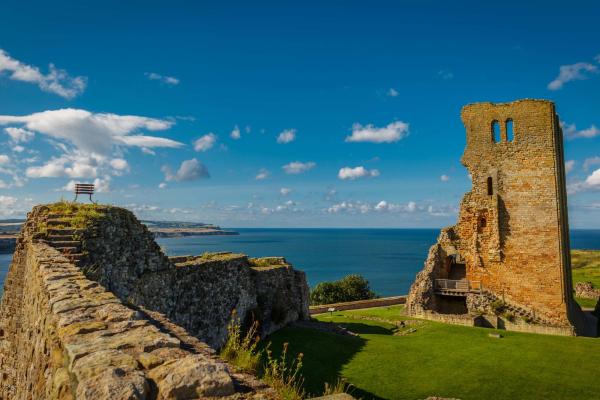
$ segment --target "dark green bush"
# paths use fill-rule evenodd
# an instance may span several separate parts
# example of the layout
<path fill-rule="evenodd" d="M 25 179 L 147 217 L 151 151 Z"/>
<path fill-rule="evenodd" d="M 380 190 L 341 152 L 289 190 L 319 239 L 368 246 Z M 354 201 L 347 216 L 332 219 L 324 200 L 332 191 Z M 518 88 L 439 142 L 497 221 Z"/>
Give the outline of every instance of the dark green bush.
<path fill-rule="evenodd" d="M 370 290 L 369 283 L 364 277 L 356 274 L 352 274 L 345 277 L 340 280 L 329 282 L 322 282 L 315 286 L 310 295 L 311 304 L 314 305 L 328 304 L 342 302 L 362 300 L 372 299 L 376 297 L 376 294 Z"/>

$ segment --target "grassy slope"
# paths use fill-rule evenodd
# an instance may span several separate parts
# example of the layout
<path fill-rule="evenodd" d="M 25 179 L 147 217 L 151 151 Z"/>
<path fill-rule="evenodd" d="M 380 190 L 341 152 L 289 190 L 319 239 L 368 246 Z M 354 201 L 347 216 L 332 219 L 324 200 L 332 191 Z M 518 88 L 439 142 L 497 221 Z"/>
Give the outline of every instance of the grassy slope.
<path fill-rule="evenodd" d="M 319 315 L 318 320 L 339 322 L 361 336 L 357 338 L 298 328 L 285 328 L 268 338 L 273 342 L 272 349 L 280 349 L 283 342 L 289 342 L 291 353 L 301 352 L 305 353 L 303 370 L 308 391 L 315 394 L 322 390 L 324 382 L 334 382 L 339 375 L 358 388 L 354 394 L 359 398 L 421 399 L 434 395 L 464 399 L 599 399 L 600 395 L 596 386 L 600 361 L 600 339 L 549 336 L 500 331 L 504 338 L 498 339 L 487 336 L 493 330 L 449 325 L 427 321 L 414 333 L 404 336 L 393 336 L 394 325 L 349 318 L 358 315 L 370 315 L 391 320 L 402 320 L 399 306 L 374 309 Z"/>
<path fill-rule="evenodd" d="M 600 288 L 600 251 L 596 250 L 572 250 L 571 255 L 572 275 L 574 284 L 577 282 L 592 282 L 595 288 Z M 576 298 L 579 304 L 584 307 L 594 307 L 596 303 L 596 300 Z"/>

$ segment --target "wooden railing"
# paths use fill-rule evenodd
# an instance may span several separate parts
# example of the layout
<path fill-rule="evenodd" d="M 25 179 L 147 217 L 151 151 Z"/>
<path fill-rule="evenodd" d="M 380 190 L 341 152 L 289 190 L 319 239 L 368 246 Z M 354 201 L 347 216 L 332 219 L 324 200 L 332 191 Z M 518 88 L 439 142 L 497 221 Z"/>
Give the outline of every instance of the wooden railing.
<path fill-rule="evenodd" d="M 464 292 L 482 292 L 483 286 L 480 281 L 470 281 L 465 279 L 461 280 L 439 279 L 435 279 L 435 289 L 441 291 Z"/>

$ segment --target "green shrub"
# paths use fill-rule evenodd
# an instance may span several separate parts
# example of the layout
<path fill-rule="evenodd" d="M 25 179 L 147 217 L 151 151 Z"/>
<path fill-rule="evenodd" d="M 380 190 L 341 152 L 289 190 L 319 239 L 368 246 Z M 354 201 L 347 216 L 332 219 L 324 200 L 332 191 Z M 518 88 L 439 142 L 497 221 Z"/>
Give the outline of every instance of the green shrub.
<path fill-rule="evenodd" d="M 235 310 L 232 313 L 232 318 L 228 326 L 228 337 L 227 341 L 220 352 L 220 356 L 244 372 L 256 374 L 258 372 L 261 360 L 261 352 L 257 351 L 257 347 L 259 338 L 257 334 L 258 326 L 258 322 L 254 321 L 245 334 L 242 333 L 240 323 Z"/>
<path fill-rule="evenodd" d="M 284 343 L 282 352 L 279 358 L 274 358 L 268 345 L 266 349 L 266 362 L 264 366 L 264 372 L 262 378 L 267 384 L 274 388 L 277 393 L 282 400 L 301 400 L 305 398 L 306 394 L 303 388 L 304 380 L 300 372 L 302 365 L 303 354 L 301 353 L 288 364 L 287 355 L 288 343 Z"/>
<path fill-rule="evenodd" d="M 330 304 L 334 303 L 352 301 L 373 299 L 377 295 L 370 289 L 369 282 L 363 277 L 357 274 L 353 274 L 345 277 L 340 280 L 332 282 L 322 282 L 315 286 L 310 295 L 310 300 L 312 305 Z"/>

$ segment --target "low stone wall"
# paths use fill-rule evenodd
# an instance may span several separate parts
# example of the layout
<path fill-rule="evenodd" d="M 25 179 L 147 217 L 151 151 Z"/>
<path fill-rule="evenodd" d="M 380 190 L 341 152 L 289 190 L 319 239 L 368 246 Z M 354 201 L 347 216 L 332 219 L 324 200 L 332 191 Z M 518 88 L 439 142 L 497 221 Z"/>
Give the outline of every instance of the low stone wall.
<path fill-rule="evenodd" d="M 208 253 L 198 256 L 166 257 L 154 240 L 153 234 L 128 211 L 114 206 L 102 210 L 104 216 L 95 222 L 94 226 L 82 233 L 80 238 L 82 250 L 86 255 L 82 263 L 82 269 L 88 278 L 95 280 L 111 291 L 121 300 L 162 314 L 214 348 L 220 347 L 226 339 L 228 326 L 234 310 L 242 323 L 249 324 L 253 319 L 259 321 L 261 335 L 265 336 L 293 321 L 309 318 L 308 303 L 309 291 L 304 272 L 295 269 L 281 257 L 251 259 L 242 254 L 222 253 Z"/>
<path fill-rule="evenodd" d="M 312 306 L 310 308 L 310 315 L 325 313 L 330 308 L 334 308 L 338 311 L 350 310 L 367 308 L 389 306 L 391 305 L 406 304 L 406 296 L 393 296 L 395 297 L 390 297 L 366 300 L 338 303 L 324 305 Z"/>
<path fill-rule="evenodd" d="M 229 396 L 235 393 L 234 382 L 226 364 L 210 357 L 210 354 L 195 354 L 182 348 L 178 339 L 157 329 L 139 313 L 125 306 L 111 293 L 95 282 L 88 280 L 79 269 L 58 252 L 47 245 L 22 241 L 5 286 L 5 293 L 0 311 L 0 399 L 103 399 L 118 398 L 141 399 L 194 398 L 204 396 Z"/>

